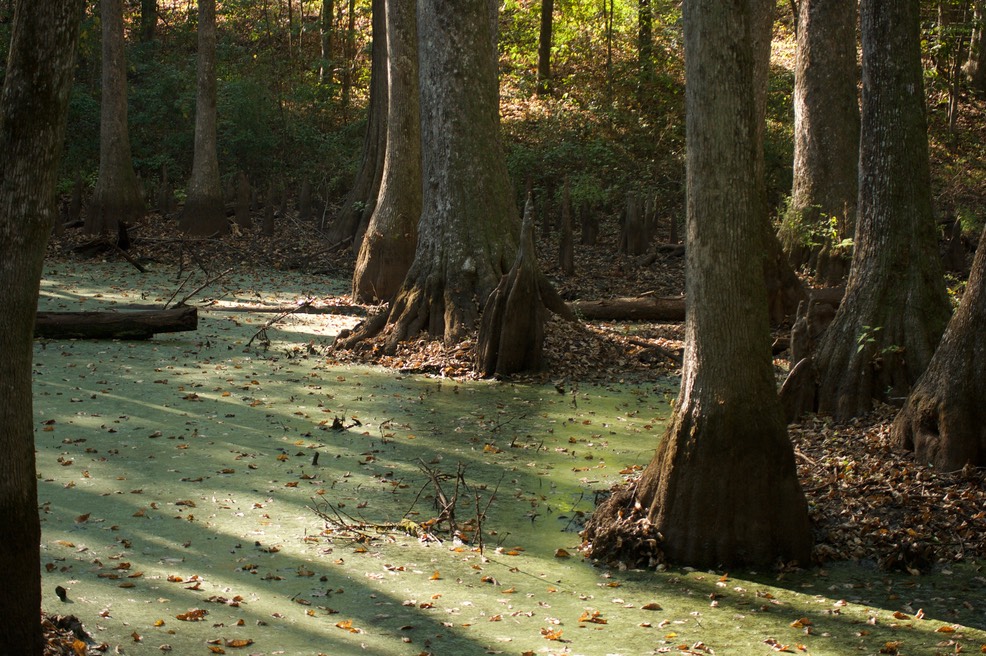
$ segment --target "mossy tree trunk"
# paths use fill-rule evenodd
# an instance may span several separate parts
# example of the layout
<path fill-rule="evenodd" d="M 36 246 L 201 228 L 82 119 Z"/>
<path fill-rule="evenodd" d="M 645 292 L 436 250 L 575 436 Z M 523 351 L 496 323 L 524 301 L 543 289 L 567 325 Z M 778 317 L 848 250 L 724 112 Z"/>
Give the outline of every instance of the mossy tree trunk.
<path fill-rule="evenodd" d="M 388 100 L 386 25 L 385 0 L 372 0 L 372 37 L 370 93 L 367 117 L 367 127 L 360 166 L 351 188 L 327 231 L 327 240 L 332 243 L 351 242 L 353 250 L 357 252 L 361 245 L 361 236 L 373 213 L 378 196 L 382 177 L 386 151 Z"/>
<path fill-rule="evenodd" d="M 943 337 L 928 367 L 916 383 L 892 427 L 892 437 L 902 448 L 913 451 L 919 463 L 931 463 L 939 470 L 952 471 L 970 465 L 977 467 L 986 466 L 986 354 L 982 331 L 986 323 L 986 231 L 980 238 L 969 281 L 958 309 L 951 319 Z"/>
<path fill-rule="evenodd" d="M 421 210 L 421 146 L 416 9 L 416 0 L 386 0 L 388 93 L 384 164 L 378 195 L 358 253 L 352 287 L 353 299 L 358 302 L 387 301 L 396 293 L 404 279 L 414 257 L 417 238 L 417 225 Z"/>
<path fill-rule="evenodd" d="M 619 559 L 629 565 L 648 564 L 651 557 L 701 567 L 773 564 L 780 560 L 807 563 L 812 549 L 807 504 L 796 475 L 794 456 L 776 393 L 771 361 L 762 259 L 750 255 L 763 252 L 766 205 L 761 189 L 760 111 L 756 96 L 755 60 L 767 51 L 755 46 L 770 27 L 763 14 L 771 10 L 772 0 L 725 4 L 712 0 L 691 0 L 684 5 L 686 63 L 687 165 L 686 345 L 682 384 L 674 415 L 655 455 L 632 494 L 617 494 L 598 508 L 584 534 L 593 556 Z"/>
<path fill-rule="evenodd" d="M 128 129 L 127 90 L 127 72 L 124 49 L 123 0 L 100 0 L 102 52 L 99 173 L 87 215 L 86 231 L 93 234 L 117 233 L 119 223 L 125 223 L 142 215 L 145 210 L 145 201 L 133 165 Z"/>
<path fill-rule="evenodd" d="M 917 0 L 864 0 L 861 5 L 863 56 L 862 123 L 858 212 L 852 264 L 844 298 L 813 359 L 818 372 L 818 409 L 842 420 L 870 411 L 874 399 L 903 398 L 930 362 L 949 316 L 931 204 L 930 175 L 919 39 L 919 4 Z"/>
<path fill-rule="evenodd" d="M 858 187 L 857 181 L 860 127 L 856 38 L 857 0 L 802 0 L 799 4 L 794 102 L 795 114 L 794 181 L 790 205 L 781 227 L 781 236 L 785 251 L 795 266 L 811 265 L 820 282 L 838 284 L 848 271 L 848 250 L 838 248 L 839 241 L 852 235 L 854 230 Z"/>
<path fill-rule="evenodd" d="M 58 162 L 64 138 L 68 99 L 73 77 L 77 41 L 84 5 L 80 0 L 16 0 L 10 34 L 10 44 L 0 105 L 0 256 L 0 304 L 4 309 L 0 325 L 0 466 L 0 523 L 4 528 L 0 548 L 0 561 L 3 565 L 4 585 L 0 593 L 0 652 L 39 656 L 44 652 L 40 618 L 41 601 L 40 526 L 38 507 L 32 400 L 33 331 L 45 246 L 57 213 L 55 199 Z"/>
<path fill-rule="evenodd" d="M 190 235 L 205 236 L 227 232 L 229 224 L 225 214 L 217 151 L 216 30 L 216 0 L 198 0 L 198 21 L 197 86 L 193 165 L 185 202 L 179 225 L 182 231 Z"/>
<path fill-rule="evenodd" d="M 385 327 L 384 349 L 393 352 L 398 342 L 425 332 L 454 344 L 477 327 L 481 307 L 514 260 L 519 221 L 499 135 L 497 64 L 492 6 L 489 0 L 462 0 L 453 7 L 445 0 L 418 0 L 418 14 L 422 132 L 423 195 L 417 247 L 413 263 L 390 308 Z M 384 324 L 370 320 L 342 346 L 373 336 Z"/>

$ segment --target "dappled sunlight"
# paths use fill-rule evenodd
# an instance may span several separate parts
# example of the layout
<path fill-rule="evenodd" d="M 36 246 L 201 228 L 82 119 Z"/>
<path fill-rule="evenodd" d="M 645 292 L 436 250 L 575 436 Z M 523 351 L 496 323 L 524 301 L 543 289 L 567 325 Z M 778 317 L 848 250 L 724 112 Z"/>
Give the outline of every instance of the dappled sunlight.
<path fill-rule="evenodd" d="M 863 646 L 903 639 L 911 653 L 952 638 L 986 642 L 986 635 L 960 626 L 952 635 L 936 632 L 953 621 L 980 626 L 986 623 L 942 587 L 960 582 L 940 576 L 910 599 L 907 578 L 891 585 L 885 576 L 858 568 L 784 575 L 625 571 L 595 566 L 579 557 L 579 529 L 601 493 L 647 464 L 668 419 L 675 383 L 529 385 L 407 376 L 383 368 L 335 365 L 320 349 L 297 349 L 294 337 L 311 338 L 302 324 L 277 325 L 267 346 L 245 344 L 269 315 L 212 311 L 195 332 L 138 342 L 38 341 L 35 351 L 35 405 L 45 609 L 78 615 L 96 638 L 136 654 L 205 652 L 207 640 L 250 640 L 256 653 L 520 653 L 645 654 L 705 644 L 719 653 L 766 653 L 768 638 L 813 654 L 842 655 Z M 454 540 L 436 505 L 436 479 L 454 500 L 456 526 L 471 542 Z M 926 620 L 893 618 L 918 600 Z M 177 619 L 195 608 L 209 611 L 199 622 Z M 403 518 L 428 532 L 414 535 L 398 526 Z M 67 588 L 69 603 L 56 599 L 55 585 Z M 54 280 L 70 296 L 74 291 L 68 279 Z M 118 288 L 121 299 L 139 292 Z M 965 582 L 979 595 L 983 584 Z"/>

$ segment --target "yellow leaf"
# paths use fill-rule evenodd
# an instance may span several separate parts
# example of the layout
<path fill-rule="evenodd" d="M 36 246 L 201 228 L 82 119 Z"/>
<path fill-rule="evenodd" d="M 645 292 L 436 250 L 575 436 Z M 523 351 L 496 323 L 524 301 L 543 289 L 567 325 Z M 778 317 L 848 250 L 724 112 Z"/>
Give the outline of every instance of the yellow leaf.
<path fill-rule="evenodd" d="M 566 550 L 562 548 L 558 548 L 554 554 L 556 558 L 570 558 L 570 553 Z"/>
<path fill-rule="evenodd" d="M 225 647 L 240 648 L 245 647 L 253 644 L 255 642 L 251 639 L 236 639 L 232 640 L 225 640 Z"/>
<path fill-rule="evenodd" d="M 642 608 L 644 610 L 654 611 L 663 610 L 659 603 L 653 602 L 643 605 Z"/>
<path fill-rule="evenodd" d="M 430 577 L 430 580 L 440 580 L 441 578 L 440 572 L 436 569 Z"/>

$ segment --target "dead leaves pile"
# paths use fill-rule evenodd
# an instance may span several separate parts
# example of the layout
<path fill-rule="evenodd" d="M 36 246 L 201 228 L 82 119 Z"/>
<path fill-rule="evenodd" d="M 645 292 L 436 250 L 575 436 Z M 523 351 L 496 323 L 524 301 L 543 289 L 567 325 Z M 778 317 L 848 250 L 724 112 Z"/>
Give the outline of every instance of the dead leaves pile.
<path fill-rule="evenodd" d="M 100 654 L 107 651 L 108 645 L 94 643 L 78 619 L 72 615 L 67 616 L 42 614 L 41 622 L 44 642 L 43 656 L 88 656 L 92 654 Z"/>
<path fill-rule="evenodd" d="M 207 238 L 182 237 L 177 230 L 177 217 L 151 212 L 129 224 L 128 233 L 131 243 L 126 253 L 139 263 L 193 266 L 216 272 L 233 267 L 268 267 L 279 270 L 303 270 L 343 277 L 351 277 L 354 258 L 350 248 L 333 248 L 321 235 L 312 221 L 300 221 L 292 213 L 275 221 L 275 235 L 268 237 L 260 235 L 262 212 L 254 212 L 254 230 L 243 232 L 236 227 L 228 234 Z M 53 235 L 49 242 L 47 256 L 54 258 L 74 258 L 73 249 L 93 241 L 93 236 L 80 229 L 68 229 L 60 235 Z M 96 258 L 124 262 L 124 256 L 111 248 L 97 252 Z"/>
<path fill-rule="evenodd" d="M 844 425 L 836 425 L 825 418 L 812 418 L 792 427 L 790 433 L 796 448 L 799 475 L 809 503 L 816 536 L 815 559 L 820 560 L 857 560 L 875 563 L 884 569 L 920 572 L 934 565 L 985 558 L 986 551 L 986 472 L 970 468 L 956 473 L 943 473 L 916 463 L 910 455 L 896 450 L 890 440 L 889 431 L 896 409 L 886 406 L 875 413 Z"/>

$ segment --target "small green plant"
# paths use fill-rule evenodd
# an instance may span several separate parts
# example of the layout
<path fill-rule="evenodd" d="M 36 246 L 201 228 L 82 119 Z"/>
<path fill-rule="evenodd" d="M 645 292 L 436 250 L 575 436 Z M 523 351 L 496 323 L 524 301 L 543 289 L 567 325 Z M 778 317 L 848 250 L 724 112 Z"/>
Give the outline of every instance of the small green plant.
<path fill-rule="evenodd" d="M 872 326 L 864 325 L 862 331 L 857 339 L 857 354 L 870 346 L 875 346 L 879 333 L 883 328 L 880 326 Z"/>

